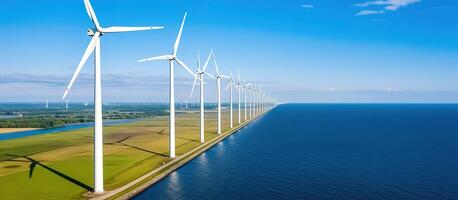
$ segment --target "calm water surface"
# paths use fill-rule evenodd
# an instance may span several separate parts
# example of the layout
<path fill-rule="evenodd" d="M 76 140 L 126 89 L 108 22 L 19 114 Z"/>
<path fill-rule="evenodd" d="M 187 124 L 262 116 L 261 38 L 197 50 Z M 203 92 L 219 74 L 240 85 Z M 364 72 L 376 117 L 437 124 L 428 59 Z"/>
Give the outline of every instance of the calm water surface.
<path fill-rule="evenodd" d="M 281 104 L 264 116 L 195 159 L 136 197 L 136 199 L 458 199 L 458 105 L 364 105 L 358 104 L 336 105 L 304 104 Z"/>

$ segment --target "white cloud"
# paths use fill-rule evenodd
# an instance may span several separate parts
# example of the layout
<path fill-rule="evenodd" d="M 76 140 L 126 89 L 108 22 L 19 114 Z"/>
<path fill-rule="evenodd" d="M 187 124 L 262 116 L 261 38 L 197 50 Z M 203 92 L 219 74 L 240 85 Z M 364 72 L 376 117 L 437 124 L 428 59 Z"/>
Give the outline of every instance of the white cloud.
<path fill-rule="evenodd" d="M 314 7 L 314 5 L 308 4 L 302 4 L 301 7 L 307 9 L 313 9 Z"/>
<path fill-rule="evenodd" d="M 0 86 L 9 85 L 17 85 L 22 86 L 29 85 L 46 87 L 53 88 L 64 88 L 68 84 L 68 80 L 70 80 L 70 75 L 62 76 L 64 75 L 37 74 L 17 73 L 10 74 L 0 74 Z M 105 74 L 102 80 L 104 87 L 148 87 L 146 88 L 168 86 L 168 77 L 164 77 L 132 73 L 122 74 Z M 85 87 L 93 85 L 93 75 L 89 74 L 80 74 L 76 84 Z M 177 87 L 188 87 L 192 84 L 191 79 L 183 77 L 176 77 L 177 81 L 176 82 Z"/>
<path fill-rule="evenodd" d="M 104 73 L 102 79 L 103 94 L 105 103 L 108 101 L 137 102 L 151 101 L 168 102 L 168 88 L 169 84 L 167 76 L 160 76 L 152 74 L 140 73 Z M 71 78 L 71 74 L 64 75 L 44 74 L 14 73 L 0 73 L 0 101 L 43 101 L 47 99 L 51 101 L 60 101 L 64 90 Z M 70 94 L 69 101 L 90 101 L 93 97 L 93 74 L 82 73 L 78 78 Z M 192 78 L 181 76 L 177 76 L 175 80 L 175 86 L 176 101 L 182 101 L 189 98 L 189 94 L 192 83 Z M 211 100 L 214 94 L 209 94 Z M 215 84 L 212 82 L 206 84 Z"/>
<path fill-rule="evenodd" d="M 366 15 L 377 14 L 382 14 L 386 12 L 384 11 L 396 11 L 400 8 L 403 7 L 416 3 L 421 2 L 421 0 L 377 0 L 373 1 L 369 1 L 357 4 L 354 5 L 359 7 L 380 6 L 385 6 L 381 9 L 377 10 L 363 10 L 357 13 L 356 16 Z"/>
<path fill-rule="evenodd" d="M 380 14 L 385 13 L 385 11 L 383 10 L 362 10 L 355 14 L 357 16 L 369 15 Z"/>

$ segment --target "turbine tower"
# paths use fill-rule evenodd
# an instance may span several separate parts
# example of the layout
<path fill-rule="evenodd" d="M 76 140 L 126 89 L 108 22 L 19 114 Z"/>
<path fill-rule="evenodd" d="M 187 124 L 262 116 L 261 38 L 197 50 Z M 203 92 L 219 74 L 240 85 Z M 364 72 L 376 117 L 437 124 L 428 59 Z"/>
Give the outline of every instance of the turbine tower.
<path fill-rule="evenodd" d="M 192 88 L 190 96 L 190 100 L 191 99 L 194 91 L 194 89 L 198 78 L 200 81 L 200 142 L 203 143 L 205 142 L 205 137 L 204 133 L 205 129 L 204 122 L 204 112 L 205 114 L 204 108 L 205 104 L 204 99 L 204 83 L 203 79 L 204 75 L 206 75 L 212 78 L 217 78 L 212 75 L 206 72 L 206 69 L 212 55 L 212 50 L 210 53 L 206 61 L 202 70 L 201 71 L 200 58 L 199 52 L 198 50 L 198 55 L 197 62 L 198 68 L 196 71 L 197 76 L 195 77 Z"/>
<path fill-rule="evenodd" d="M 106 34 L 111 33 L 150 30 L 160 29 L 164 28 L 159 26 L 153 27 L 122 27 L 116 26 L 105 28 L 101 27 L 89 0 L 84 0 L 86 10 L 94 26 L 93 28 L 89 28 L 87 32 L 92 38 L 72 78 L 63 95 L 64 100 L 90 55 L 94 52 L 94 112 L 95 110 L 94 119 L 94 182 L 94 193 L 100 193 L 104 191 L 103 186 L 103 152 L 102 107 L 101 67 L 100 58 L 100 37 Z"/>
<path fill-rule="evenodd" d="M 258 101 L 259 103 L 258 99 L 259 101 L 258 94 L 258 90 L 256 85 L 256 81 L 255 83 L 253 91 L 254 89 L 254 97 L 255 95 L 254 100 L 254 116 L 257 116 L 258 114 Z"/>
<path fill-rule="evenodd" d="M 258 90 L 257 94 L 258 92 L 258 115 L 262 114 L 261 113 L 261 90 L 259 85 L 258 88 L 257 92 Z"/>
<path fill-rule="evenodd" d="M 247 102 L 248 104 L 247 99 L 247 94 L 250 84 L 248 83 L 243 85 L 244 97 L 244 121 L 247 121 Z"/>
<path fill-rule="evenodd" d="M 249 94 L 249 119 L 251 120 L 253 117 L 253 105 L 252 92 L 252 88 L 253 88 L 251 83 L 250 82 L 248 86 Z"/>
<path fill-rule="evenodd" d="M 181 60 L 177 58 L 177 52 L 181 38 L 182 34 L 183 27 L 186 19 L 187 13 L 185 13 L 176 39 L 174 44 L 172 54 L 170 55 L 165 55 L 148 58 L 139 60 L 138 62 L 141 62 L 157 60 L 167 60 L 169 63 L 170 77 L 169 100 L 169 113 L 170 111 L 169 120 L 169 158 L 175 158 L 175 93 L 174 88 L 175 90 L 174 83 L 174 68 L 173 63 L 175 62 L 184 69 L 188 72 L 194 77 L 196 76 Z"/>
<path fill-rule="evenodd" d="M 236 87 L 236 85 L 233 80 L 232 76 L 232 72 L 231 71 L 230 75 L 226 89 L 226 91 L 229 87 L 230 91 L 229 90 L 230 94 L 230 128 L 233 128 L 233 103 L 232 98 L 233 100 L 232 92 L 234 84 Z"/>
<path fill-rule="evenodd" d="M 236 83 L 235 84 L 237 89 L 238 95 L 238 124 L 241 124 L 241 94 L 242 86 L 240 78 L 240 71 L 238 67 L 238 73 L 237 77 L 238 79 Z"/>
<path fill-rule="evenodd" d="M 213 59 L 215 67 L 216 72 L 217 90 L 217 129 L 217 133 L 220 134 L 221 134 L 221 78 L 224 78 L 229 79 L 229 77 L 221 74 L 219 71 L 218 66 L 216 61 L 216 57 L 214 53 L 213 54 Z"/>
<path fill-rule="evenodd" d="M 261 101 L 260 106 L 261 104 L 260 109 L 260 113 L 264 113 L 264 93 L 261 89 L 260 94 L 260 103 Z"/>

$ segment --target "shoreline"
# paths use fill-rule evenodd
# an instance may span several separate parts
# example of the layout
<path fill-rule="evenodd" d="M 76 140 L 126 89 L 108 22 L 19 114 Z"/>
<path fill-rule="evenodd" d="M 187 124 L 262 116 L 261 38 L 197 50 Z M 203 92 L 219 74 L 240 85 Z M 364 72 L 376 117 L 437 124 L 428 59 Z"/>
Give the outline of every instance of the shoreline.
<path fill-rule="evenodd" d="M 270 108 L 269 110 L 265 112 L 260 114 L 252 119 L 240 124 L 216 137 L 200 146 L 184 154 L 177 157 L 171 161 L 151 171 L 140 177 L 121 187 L 114 190 L 108 191 L 100 195 L 95 195 L 91 193 L 87 193 L 83 195 L 93 200 L 114 199 L 130 199 L 134 197 L 159 181 L 171 173 L 175 171 L 186 164 L 193 159 L 214 146 L 236 132 L 248 125 L 268 112 L 274 108 Z"/>

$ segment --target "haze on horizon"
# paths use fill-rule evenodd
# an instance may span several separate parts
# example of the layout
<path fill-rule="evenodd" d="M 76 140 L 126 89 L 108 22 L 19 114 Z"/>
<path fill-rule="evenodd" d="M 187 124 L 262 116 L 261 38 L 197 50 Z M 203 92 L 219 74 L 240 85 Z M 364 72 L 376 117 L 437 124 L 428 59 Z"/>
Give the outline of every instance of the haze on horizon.
<path fill-rule="evenodd" d="M 279 2 L 253 1 L 212 1 L 208 0 L 196 2 L 134 0 L 95 0 L 92 2 L 102 25 L 163 25 L 166 29 L 159 31 L 111 35 L 102 40 L 102 65 L 103 93 L 105 102 L 166 102 L 168 97 L 168 70 L 166 62 L 137 63 L 137 59 L 168 53 L 176 35 L 183 13 L 189 11 L 179 52 L 190 68 L 195 69 L 197 49 L 200 49 L 202 60 L 213 47 L 222 73 L 235 75 L 239 65 L 242 79 L 260 81 L 263 87 L 281 102 L 458 102 L 458 27 L 456 21 L 458 14 L 458 2 L 451 0 L 350 0 L 346 1 L 324 0 L 312 0 Z M 86 29 L 91 27 L 82 0 L 72 1 L 43 0 L 39 1 L 15 0 L 6 0 L 0 9 L 0 102 L 29 102 L 60 101 L 66 85 L 90 39 L 86 34 Z M 83 71 L 83 76 L 77 80 L 68 101 L 92 101 L 92 58 Z M 192 78 L 177 67 L 177 102 L 186 100 L 191 90 Z M 215 101 L 214 81 L 209 80 L 205 99 Z M 227 100 L 227 93 L 223 91 L 223 98 Z M 214 66 L 210 65 L 210 72 L 214 72 Z M 193 100 L 197 102 L 197 94 Z"/>

